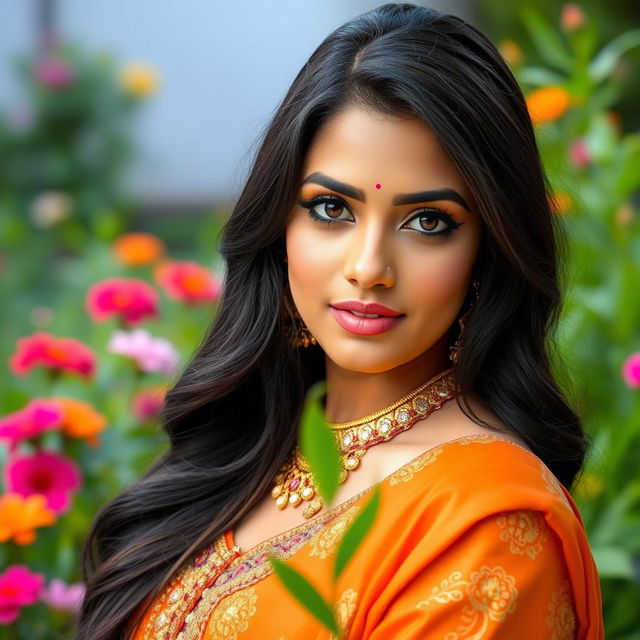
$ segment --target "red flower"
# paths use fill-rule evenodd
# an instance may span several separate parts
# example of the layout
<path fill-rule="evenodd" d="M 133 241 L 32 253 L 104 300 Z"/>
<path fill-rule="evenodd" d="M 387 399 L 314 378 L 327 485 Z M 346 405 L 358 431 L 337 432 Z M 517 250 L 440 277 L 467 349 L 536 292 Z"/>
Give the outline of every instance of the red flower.
<path fill-rule="evenodd" d="M 158 316 L 158 295 L 154 288 L 143 280 L 127 278 L 110 278 L 94 285 L 89 289 L 86 300 L 86 310 L 95 322 L 102 322 L 115 315 L 119 317 L 124 325 L 136 325 L 149 318 Z"/>
<path fill-rule="evenodd" d="M 39 332 L 18 340 L 16 353 L 10 357 L 9 366 L 13 373 L 19 376 L 26 376 L 35 366 L 43 366 L 51 370 L 72 373 L 90 379 L 95 375 L 96 361 L 94 353 L 88 346 L 72 338 L 57 338 L 48 332 Z"/>
<path fill-rule="evenodd" d="M 48 400 L 37 399 L 32 400 L 23 408 L 5 416 L 0 420 L 0 439 L 9 439 L 9 449 L 12 454 L 23 440 L 36 437 L 45 431 L 59 428 L 63 417 L 63 412 L 57 404 Z"/>
<path fill-rule="evenodd" d="M 179 261 L 167 260 L 157 267 L 154 274 L 157 283 L 162 286 L 170 299 L 192 304 L 214 301 L 219 298 L 221 291 L 221 283 L 210 270 L 196 263 L 189 261 Z"/>

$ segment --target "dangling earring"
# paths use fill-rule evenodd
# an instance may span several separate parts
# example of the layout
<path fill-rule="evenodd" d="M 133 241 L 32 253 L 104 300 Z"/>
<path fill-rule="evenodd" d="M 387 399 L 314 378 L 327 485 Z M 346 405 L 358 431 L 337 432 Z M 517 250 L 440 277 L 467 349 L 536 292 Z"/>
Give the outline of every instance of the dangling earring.
<path fill-rule="evenodd" d="M 313 336 L 296 310 L 295 313 L 296 320 L 296 324 L 298 324 L 298 331 L 296 343 L 295 342 L 296 346 L 308 347 L 311 344 L 317 344 L 316 338 Z"/>
<path fill-rule="evenodd" d="M 458 336 L 454 344 L 449 349 L 449 359 L 454 363 L 458 362 L 462 339 L 462 333 L 471 310 L 479 295 L 479 282 L 474 279 L 473 285 L 475 292 L 475 297 L 471 304 L 470 308 L 460 317 L 458 321 L 460 329 Z"/>
<path fill-rule="evenodd" d="M 307 347 L 311 344 L 317 344 L 316 338 L 312 335 L 299 314 L 290 296 L 290 291 L 288 285 L 283 296 L 284 303 L 290 322 L 288 330 L 288 339 L 290 344 L 297 347 Z M 283 262 L 288 262 L 286 256 Z"/>

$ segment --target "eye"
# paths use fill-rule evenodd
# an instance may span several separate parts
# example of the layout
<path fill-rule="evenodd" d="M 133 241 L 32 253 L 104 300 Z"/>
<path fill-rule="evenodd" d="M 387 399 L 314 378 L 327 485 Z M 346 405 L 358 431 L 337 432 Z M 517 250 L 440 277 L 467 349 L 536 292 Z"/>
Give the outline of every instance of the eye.
<path fill-rule="evenodd" d="M 314 220 L 330 224 L 347 220 L 347 218 L 339 217 L 344 210 L 348 210 L 346 203 L 338 198 L 327 196 L 321 196 L 308 200 L 303 200 L 299 201 L 300 206 L 307 209 L 308 215 Z M 322 214 L 315 210 L 317 206 Z M 326 214 L 326 218 L 322 213 Z"/>
<path fill-rule="evenodd" d="M 418 228 L 414 227 L 409 227 L 424 235 L 432 236 L 437 235 L 447 235 L 465 223 L 458 222 L 449 214 L 442 210 L 433 208 L 421 209 L 417 214 L 408 221 L 407 224 L 414 221 L 418 221 Z"/>

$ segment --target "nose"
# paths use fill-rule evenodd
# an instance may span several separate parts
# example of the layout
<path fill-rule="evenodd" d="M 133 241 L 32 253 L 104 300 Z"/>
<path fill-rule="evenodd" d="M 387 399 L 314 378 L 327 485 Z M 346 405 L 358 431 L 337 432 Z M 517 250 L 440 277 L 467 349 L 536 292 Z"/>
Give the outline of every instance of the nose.
<path fill-rule="evenodd" d="M 386 239 L 381 225 L 369 224 L 362 224 L 354 230 L 351 241 L 348 246 L 344 266 L 344 277 L 352 284 L 365 289 L 380 285 L 387 287 L 393 287 L 395 280 L 393 262 L 390 255 L 388 238 Z"/>

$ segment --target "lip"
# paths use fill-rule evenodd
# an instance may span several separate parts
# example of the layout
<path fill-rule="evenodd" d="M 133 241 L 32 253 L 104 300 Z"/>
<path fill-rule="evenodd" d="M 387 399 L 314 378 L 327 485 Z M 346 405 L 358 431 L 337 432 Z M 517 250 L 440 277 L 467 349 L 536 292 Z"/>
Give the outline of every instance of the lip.
<path fill-rule="evenodd" d="M 350 311 L 354 311 L 367 314 L 376 314 L 388 317 L 397 317 L 403 315 L 399 312 L 379 303 L 365 303 L 355 300 L 346 300 L 329 305 L 334 309 Z"/>
<path fill-rule="evenodd" d="M 387 332 L 399 324 L 404 316 L 382 316 L 378 318 L 371 318 L 359 317 L 353 314 L 348 310 L 335 308 L 331 305 L 331 311 L 336 321 L 342 328 L 351 333 L 359 335 L 375 335 Z"/>

